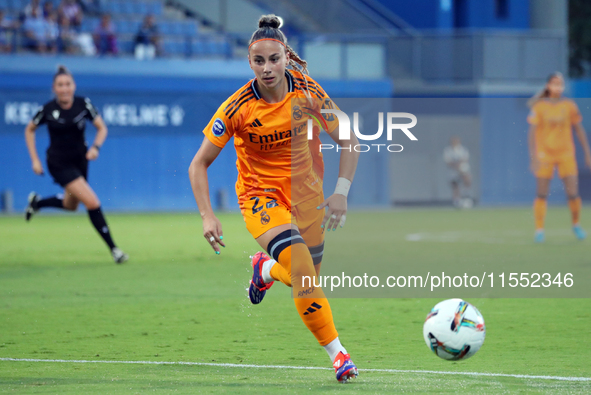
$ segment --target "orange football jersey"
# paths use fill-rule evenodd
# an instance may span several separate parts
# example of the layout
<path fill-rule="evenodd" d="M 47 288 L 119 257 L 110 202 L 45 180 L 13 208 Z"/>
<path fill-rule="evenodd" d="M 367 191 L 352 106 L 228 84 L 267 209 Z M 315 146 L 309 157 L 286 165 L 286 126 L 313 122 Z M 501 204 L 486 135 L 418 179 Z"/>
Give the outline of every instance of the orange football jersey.
<path fill-rule="evenodd" d="M 528 117 L 528 123 L 536 126 L 535 135 L 536 150 L 540 158 L 550 157 L 552 158 L 566 156 L 575 154 L 574 142 L 572 132 L 572 127 L 582 121 L 582 117 L 576 104 L 571 99 L 563 99 L 556 102 L 546 99 L 538 101 L 533 107 Z"/>
<path fill-rule="evenodd" d="M 320 112 L 320 107 L 326 105 L 336 108 L 321 87 L 311 78 L 293 70 L 286 70 L 286 76 L 289 90 L 284 100 L 278 103 L 268 103 L 260 96 L 256 78 L 250 81 L 231 96 L 220 106 L 204 130 L 205 135 L 214 145 L 223 148 L 233 136 L 237 156 L 238 179 L 236 185 L 236 191 L 240 205 L 254 196 L 264 196 L 276 199 L 286 205 L 295 205 L 314 197 L 322 192 L 323 165 L 319 145 L 320 128 L 314 128 L 314 140 L 307 140 L 307 116 L 302 116 L 301 103 L 309 103 L 304 93 L 306 80 L 314 103 L 315 111 Z M 329 134 L 338 127 L 338 119 L 332 116 L 324 116 Z"/>

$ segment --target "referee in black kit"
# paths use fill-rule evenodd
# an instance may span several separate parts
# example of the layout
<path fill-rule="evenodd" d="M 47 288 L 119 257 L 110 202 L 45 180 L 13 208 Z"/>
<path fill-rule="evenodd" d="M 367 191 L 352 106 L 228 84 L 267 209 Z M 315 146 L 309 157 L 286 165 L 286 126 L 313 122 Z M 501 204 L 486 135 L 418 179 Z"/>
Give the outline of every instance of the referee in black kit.
<path fill-rule="evenodd" d="M 88 173 L 88 161 L 97 159 L 99 151 L 107 136 L 106 125 L 88 98 L 74 96 L 76 87 L 71 73 L 64 66 L 60 66 L 53 79 L 53 88 L 56 98 L 46 103 L 30 121 L 25 130 L 25 139 L 32 162 L 33 171 L 39 175 L 43 175 L 43 168 L 38 156 L 35 143 L 35 132 L 38 126 L 46 123 L 49 131 L 50 145 L 47 151 L 47 163 L 48 169 L 55 182 L 65 189 L 64 195 L 58 195 L 42 199 L 34 191 L 29 195 L 26 216 L 27 221 L 40 209 L 50 207 L 75 211 L 80 201 L 86 206 L 91 222 L 110 249 L 115 263 L 122 263 L 128 260 L 128 255 L 115 246 L 100 206 L 100 202 L 87 181 Z M 92 146 L 88 150 L 84 136 L 86 120 L 90 120 L 97 129 L 96 137 Z"/>

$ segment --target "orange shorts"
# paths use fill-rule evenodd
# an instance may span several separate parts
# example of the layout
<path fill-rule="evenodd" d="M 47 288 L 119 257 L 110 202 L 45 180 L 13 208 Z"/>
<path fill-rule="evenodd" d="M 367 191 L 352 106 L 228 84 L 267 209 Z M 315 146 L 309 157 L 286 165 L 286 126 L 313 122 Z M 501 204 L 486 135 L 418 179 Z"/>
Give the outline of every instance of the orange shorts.
<path fill-rule="evenodd" d="M 274 199 L 266 197 L 254 197 L 247 201 L 241 205 L 241 210 L 247 229 L 255 239 L 259 237 L 269 230 L 280 225 L 293 224 L 297 226 L 301 235 L 307 246 L 312 247 L 320 245 L 324 240 L 324 230 L 320 227 L 326 210 L 318 210 L 317 207 L 325 200 L 322 194 L 292 207 L 287 205 Z"/>
<path fill-rule="evenodd" d="M 568 176 L 578 176 L 578 169 L 575 157 L 573 156 L 567 156 L 565 157 L 558 157 L 554 158 L 550 157 L 546 157 L 540 160 L 540 166 L 535 175 L 538 178 L 549 179 L 553 179 L 554 171 L 555 167 L 557 167 L 559 176 L 562 179 Z"/>

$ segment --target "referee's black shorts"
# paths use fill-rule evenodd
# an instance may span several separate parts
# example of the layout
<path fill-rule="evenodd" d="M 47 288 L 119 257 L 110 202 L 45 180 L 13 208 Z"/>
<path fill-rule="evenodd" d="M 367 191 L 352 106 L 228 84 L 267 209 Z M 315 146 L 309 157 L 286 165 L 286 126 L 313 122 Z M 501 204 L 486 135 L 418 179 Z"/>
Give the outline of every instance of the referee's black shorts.
<path fill-rule="evenodd" d="M 88 179 L 88 161 L 84 155 L 69 157 L 60 157 L 47 155 L 47 163 L 49 172 L 54 180 L 54 182 L 64 187 L 68 184 L 81 176 L 86 180 Z"/>

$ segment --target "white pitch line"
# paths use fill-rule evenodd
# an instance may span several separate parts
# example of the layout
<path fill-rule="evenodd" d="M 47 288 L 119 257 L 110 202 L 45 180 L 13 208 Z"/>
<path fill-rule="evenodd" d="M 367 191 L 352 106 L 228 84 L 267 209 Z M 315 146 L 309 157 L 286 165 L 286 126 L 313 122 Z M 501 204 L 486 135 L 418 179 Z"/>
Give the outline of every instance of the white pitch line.
<path fill-rule="evenodd" d="M 179 365 L 200 366 L 223 367 L 246 368 L 273 369 L 312 370 L 333 370 L 333 368 L 272 365 L 239 364 L 225 363 L 215 363 L 172 361 L 120 361 L 92 360 L 72 360 L 50 359 L 2 358 L 1 358 L 0 361 L 25 362 L 58 363 L 92 363 L 115 364 L 134 364 L 157 365 Z M 427 374 L 456 375 L 490 377 L 505 377 L 527 379 L 535 379 L 580 382 L 591 382 L 591 378 L 583 377 L 570 377 L 554 376 L 532 375 L 508 374 L 497 373 L 463 372 L 442 371 L 420 370 L 377 369 L 368 368 L 370 369 L 358 369 L 362 372 L 408 373 Z"/>

